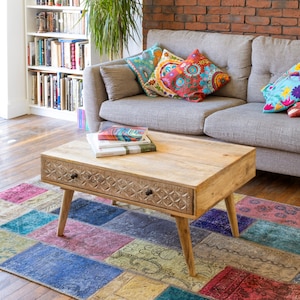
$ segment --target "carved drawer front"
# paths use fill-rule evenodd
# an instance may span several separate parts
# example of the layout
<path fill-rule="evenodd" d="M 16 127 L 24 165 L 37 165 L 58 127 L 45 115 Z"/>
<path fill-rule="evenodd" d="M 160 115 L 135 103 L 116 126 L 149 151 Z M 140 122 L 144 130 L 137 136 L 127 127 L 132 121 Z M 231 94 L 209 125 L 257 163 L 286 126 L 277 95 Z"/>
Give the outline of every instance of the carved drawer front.
<path fill-rule="evenodd" d="M 179 186 L 172 184 L 154 181 L 156 180 L 140 178 L 131 175 L 121 174 L 112 170 L 103 170 L 90 166 L 84 166 L 80 164 L 70 163 L 49 158 L 42 157 L 42 180 L 49 181 L 53 183 L 62 184 L 72 187 L 76 190 L 76 187 L 88 191 L 95 192 L 128 200 L 149 205 L 153 207 L 158 207 L 177 212 L 193 215 L 193 197 L 194 193 L 193 189 Z"/>

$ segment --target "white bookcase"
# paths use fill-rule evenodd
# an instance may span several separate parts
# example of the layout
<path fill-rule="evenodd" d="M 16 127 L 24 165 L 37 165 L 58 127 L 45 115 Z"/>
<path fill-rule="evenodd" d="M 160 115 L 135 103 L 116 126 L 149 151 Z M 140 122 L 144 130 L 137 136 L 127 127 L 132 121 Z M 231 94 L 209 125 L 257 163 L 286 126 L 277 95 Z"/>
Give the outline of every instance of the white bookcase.
<path fill-rule="evenodd" d="M 100 58 L 92 43 L 88 28 L 86 19 L 81 18 L 83 7 L 79 4 L 85 0 L 25 0 L 26 60 L 26 76 L 27 98 L 30 109 L 30 113 L 40 115 L 76 121 L 76 113 L 77 107 L 82 107 L 82 76 L 84 67 L 88 65 L 100 62 Z"/>

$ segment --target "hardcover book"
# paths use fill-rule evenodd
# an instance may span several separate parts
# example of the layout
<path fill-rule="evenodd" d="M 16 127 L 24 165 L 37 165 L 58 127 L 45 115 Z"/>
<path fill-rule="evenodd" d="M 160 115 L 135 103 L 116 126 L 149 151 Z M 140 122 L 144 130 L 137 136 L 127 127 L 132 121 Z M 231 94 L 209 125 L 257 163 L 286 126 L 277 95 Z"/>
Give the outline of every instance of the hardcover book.
<path fill-rule="evenodd" d="M 147 144 L 143 144 L 123 146 L 113 147 L 103 148 L 99 148 L 99 142 L 98 138 L 97 133 L 89 133 L 85 136 L 87 136 L 88 143 L 90 144 L 92 150 L 97 158 L 102 157 L 115 156 L 131 154 L 135 154 L 156 151 L 156 147 L 154 143 L 151 140 L 151 142 Z"/>
<path fill-rule="evenodd" d="M 98 139 L 101 140 L 106 140 L 129 141 L 140 141 L 146 138 L 148 131 L 148 127 L 122 126 L 114 125 L 99 131 L 98 134 Z"/>
<path fill-rule="evenodd" d="M 101 148 L 109 148 L 122 146 L 141 145 L 146 145 L 151 143 L 151 141 L 147 135 L 144 139 L 135 141 L 131 141 L 113 140 L 99 140 L 98 138 L 98 147 Z"/>

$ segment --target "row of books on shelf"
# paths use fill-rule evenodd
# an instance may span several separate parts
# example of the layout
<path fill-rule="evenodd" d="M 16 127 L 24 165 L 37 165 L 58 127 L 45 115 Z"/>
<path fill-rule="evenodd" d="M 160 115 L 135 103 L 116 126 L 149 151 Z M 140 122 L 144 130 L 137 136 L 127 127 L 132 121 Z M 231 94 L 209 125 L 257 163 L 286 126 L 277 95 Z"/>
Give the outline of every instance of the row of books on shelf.
<path fill-rule="evenodd" d="M 78 7 L 82 4 L 84 0 L 36 0 L 36 5 L 40 5 L 57 6 L 73 6 Z"/>
<path fill-rule="evenodd" d="M 75 111 L 79 107 L 83 106 L 83 100 L 82 96 L 83 84 L 82 77 L 80 76 L 63 74 L 61 73 L 50 73 L 36 72 L 31 75 L 32 81 L 32 87 L 31 100 L 33 105 L 35 105 L 61 110 Z"/>
<path fill-rule="evenodd" d="M 83 70 L 86 66 L 90 65 L 90 44 L 87 40 L 79 39 L 60 39 L 50 38 L 34 37 L 34 40 L 28 43 L 28 58 L 27 56 L 29 66 L 49 66 L 57 68 L 61 68 L 59 67 L 75 70 Z"/>
<path fill-rule="evenodd" d="M 113 125 L 99 131 L 95 133 L 87 133 L 87 139 L 90 145 L 92 150 L 96 157 L 102 157 L 123 155 L 150 152 L 156 151 L 156 146 L 150 138 L 148 134 L 148 127 L 125 126 L 121 126 Z"/>
<path fill-rule="evenodd" d="M 49 32 L 53 32 L 75 34 L 80 34 L 85 35 L 87 32 L 87 20 L 86 15 L 82 15 L 82 11 L 78 11 L 41 11 L 36 14 L 36 32 L 40 33 Z"/>

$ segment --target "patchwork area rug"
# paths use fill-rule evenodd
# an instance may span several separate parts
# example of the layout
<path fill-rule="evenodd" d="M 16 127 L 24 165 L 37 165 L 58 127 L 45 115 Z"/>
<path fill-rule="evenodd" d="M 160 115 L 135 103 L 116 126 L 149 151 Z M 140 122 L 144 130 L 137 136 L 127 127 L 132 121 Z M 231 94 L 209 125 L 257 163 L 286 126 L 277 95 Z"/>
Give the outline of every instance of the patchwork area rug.
<path fill-rule="evenodd" d="M 223 201 L 197 220 L 193 220 L 190 224 L 197 276 L 190 278 L 182 252 L 175 222 L 173 218 L 159 213 L 119 203 L 113 207 L 110 200 L 75 192 L 64 237 L 57 237 L 56 232 L 62 192 L 59 188 L 42 183 L 37 178 L 30 181 L 0 192 L 0 269 L 7 271 L 46 286 L 77 299 L 199 300 L 204 299 L 242 299 L 261 300 L 300 299 L 300 208 L 242 195 L 235 195 L 240 233 L 240 239 L 232 237 Z"/>

